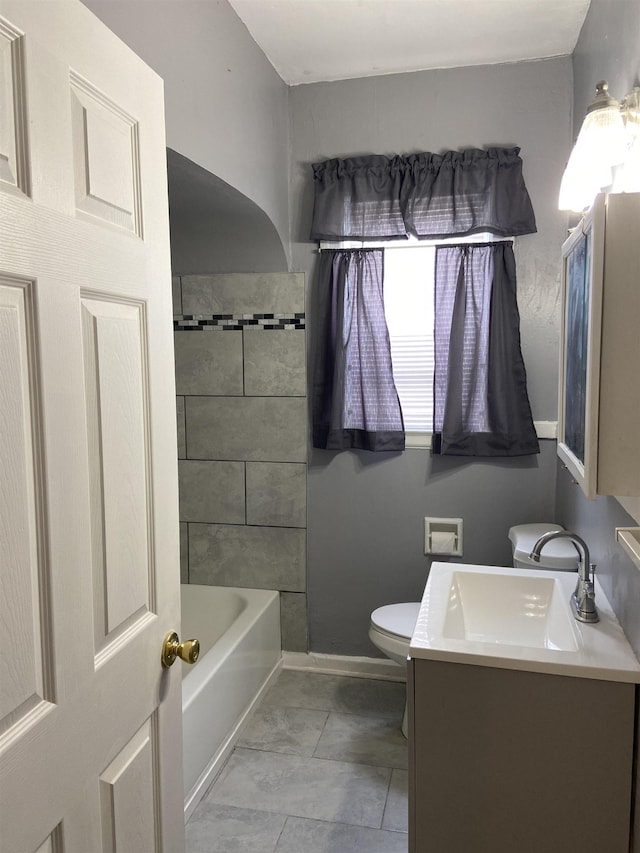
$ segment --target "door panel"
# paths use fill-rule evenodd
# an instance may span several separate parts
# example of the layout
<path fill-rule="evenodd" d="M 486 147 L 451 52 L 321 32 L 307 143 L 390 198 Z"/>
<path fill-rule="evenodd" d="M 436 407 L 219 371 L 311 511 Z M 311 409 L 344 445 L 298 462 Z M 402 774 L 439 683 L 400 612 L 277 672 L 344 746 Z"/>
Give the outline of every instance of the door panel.
<path fill-rule="evenodd" d="M 13 567 L 14 571 L 2 573 L 2 594 L 0 598 L 0 647 L 12 653 L 0 654 L 0 733 L 8 732 L 36 710 L 40 713 L 45 710 L 42 706 L 52 700 L 50 681 L 51 660 L 42 658 L 50 649 L 46 635 L 48 621 L 45 568 L 40 546 L 44 540 L 42 501 L 36 487 L 42 469 L 37 418 L 40 408 L 37 396 L 38 380 L 34 358 L 34 331 L 32 301 L 33 281 L 0 277 L 0 338 L 3 342 L 3 356 L 0 362 L 0 388 L 2 432 L 3 439 L 0 443 L 0 475 L 4 484 L 0 498 L 0 565 Z"/>
<path fill-rule="evenodd" d="M 76 204 L 76 209 L 133 232 L 138 236 L 142 236 L 142 221 L 140 199 L 140 164 L 138 138 L 138 123 L 123 110 L 76 73 L 72 72 L 70 76 Z"/>
<path fill-rule="evenodd" d="M 92 504 L 91 521 L 96 644 L 97 653 L 152 610 L 150 585 L 154 568 L 150 563 L 150 489 L 148 483 L 148 470 L 150 457 L 147 394 L 148 386 L 144 303 L 129 304 L 84 296 L 82 303 L 84 363 Z"/>
<path fill-rule="evenodd" d="M 161 670 L 160 655 L 164 634 L 179 627 L 179 566 L 171 292 L 162 83 L 77 0 L 0 0 L 0 410 L 0 641 L 8 652 L 0 656 L 0 831 L 3 853 L 116 851 L 180 853 L 183 843 L 181 738 L 180 671 Z"/>
<path fill-rule="evenodd" d="M 122 850 L 156 850 L 154 804 L 154 786 L 157 775 L 155 771 L 154 738 L 152 732 L 152 721 L 148 720 L 126 745 L 100 776 L 103 839 L 103 853 L 115 853 Z"/>
<path fill-rule="evenodd" d="M 0 123 L 0 182 L 5 183 L 5 190 L 11 189 L 29 194 L 28 151 L 26 141 L 26 117 L 23 54 L 23 39 L 20 33 L 7 23 L 0 20 L 0 115 L 3 119 Z"/>

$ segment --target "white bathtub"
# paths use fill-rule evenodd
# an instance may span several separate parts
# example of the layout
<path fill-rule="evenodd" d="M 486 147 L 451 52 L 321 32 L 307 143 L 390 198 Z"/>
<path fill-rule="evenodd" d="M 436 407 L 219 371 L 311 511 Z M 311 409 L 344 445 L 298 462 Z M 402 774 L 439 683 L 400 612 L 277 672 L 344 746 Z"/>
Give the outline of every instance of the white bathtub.
<path fill-rule="evenodd" d="M 230 754 L 242 724 L 279 668 L 281 659 L 279 597 L 276 591 L 192 585 L 182 585 L 182 639 L 199 638 L 201 646 L 200 657 L 194 667 L 183 663 L 183 738 L 185 805 L 185 821 L 187 820 Z"/>

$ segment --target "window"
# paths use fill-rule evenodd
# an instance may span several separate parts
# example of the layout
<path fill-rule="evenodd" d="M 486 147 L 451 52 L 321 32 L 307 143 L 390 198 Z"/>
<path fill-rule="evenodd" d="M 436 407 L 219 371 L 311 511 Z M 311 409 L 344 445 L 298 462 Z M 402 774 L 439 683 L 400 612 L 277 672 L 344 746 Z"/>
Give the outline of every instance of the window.
<path fill-rule="evenodd" d="M 385 313 L 390 337 L 394 379 L 400 400 L 406 432 L 426 438 L 433 428 L 434 336 L 434 280 L 435 250 L 434 246 L 422 247 L 400 247 L 393 244 L 385 249 L 384 284 Z"/>
<path fill-rule="evenodd" d="M 432 241 L 419 240 L 411 236 L 405 241 L 361 241 L 320 242 L 321 249 L 384 248 L 384 309 L 390 340 L 393 376 L 400 401 L 406 434 L 406 447 L 430 447 L 433 429 L 435 349 L 434 334 L 435 272 L 436 246 L 493 242 L 499 239 L 490 233 L 484 232 L 473 236 Z"/>
<path fill-rule="evenodd" d="M 466 456 L 516 456 L 540 452 L 526 389 L 526 376 L 521 353 L 514 252 L 508 236 L 535 233 L 535 218 L 524 182 L 518 147 L 397 155 L 368 155 L 313 164 L 315 187 L 311 238 L 332 251 L 319 260 L 313 294 L 317 323 L 313 344 L 313 447 L 332 450 L 400 451 L 413 444 L 419 426 L 432 430 L 435 454 Z M 393 238 L 420 237 L 417 246 L 435 248 L 424 267 L 433 272 L 420 290 L 422 253 L 414 255 L 418 272 L 411 271 L 412 262 L 403 259 Z M 433 425 L 427 415 L 429 393 L 433 394 Z"/>

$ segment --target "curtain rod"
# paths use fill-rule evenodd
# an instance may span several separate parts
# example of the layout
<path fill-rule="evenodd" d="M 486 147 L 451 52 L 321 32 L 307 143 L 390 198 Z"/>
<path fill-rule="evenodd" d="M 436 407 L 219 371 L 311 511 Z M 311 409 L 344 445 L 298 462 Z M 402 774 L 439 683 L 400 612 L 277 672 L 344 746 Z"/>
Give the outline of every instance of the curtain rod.
<path fill-rule="evenodd" d="M 460 238 L 453 237 L 438 239 L 427 239 L 421 240 L 411 237 L 407 240 L 367 241 L 320 241 L 315 253 L 321 253 L 322 251 L 371 249 L 395 249 L 422 248 L 452 245 L 471 244 L 469 245 L 504 242 L 515 242 L 515 237 L 497 237 L 491 234 L 484 233 Z"/>

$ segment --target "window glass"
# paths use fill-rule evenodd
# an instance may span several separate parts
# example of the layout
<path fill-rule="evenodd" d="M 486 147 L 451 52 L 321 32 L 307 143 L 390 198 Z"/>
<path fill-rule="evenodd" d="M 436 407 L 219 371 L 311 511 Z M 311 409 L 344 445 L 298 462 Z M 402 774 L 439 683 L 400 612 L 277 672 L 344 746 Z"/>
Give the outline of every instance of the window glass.
<path fill-rule="evenodd" d="M 434 328 L 434 276 L 435 250 L 434 246 L 422 247 L 392 247 L 385 248 L 384 291 L 385 311 L 390 338 L 394 380 L 397 388 L 407 432 L 431 432 L 433 425 Z"/>

